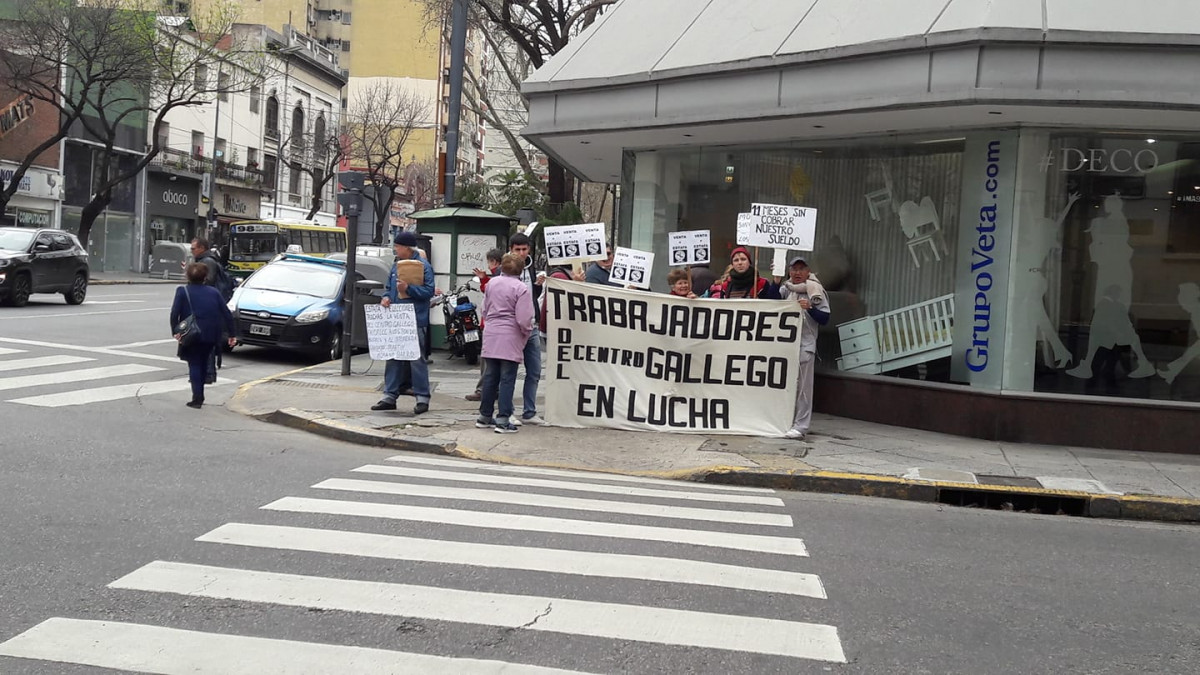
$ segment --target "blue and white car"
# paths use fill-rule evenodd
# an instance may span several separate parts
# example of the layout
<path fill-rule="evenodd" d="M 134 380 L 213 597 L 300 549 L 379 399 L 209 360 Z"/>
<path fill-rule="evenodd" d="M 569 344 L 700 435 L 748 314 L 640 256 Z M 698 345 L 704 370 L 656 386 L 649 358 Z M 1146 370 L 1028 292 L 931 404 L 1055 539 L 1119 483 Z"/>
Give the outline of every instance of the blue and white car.
<path fill-rule="evenodd" d="M 342 300 L 346 271 L 346 261 L 293 254 L 285 254 L 256 271 L 237 287 L 228 305 L 235 319 L 237 341 L 241 344 L 264 346 L 302 352 L 322 361 L 341 358 L 343 322 Z M 356 277 L 360 280 L 368 280 L 386 283 L 390 268 L 382 261 L 359 256 L 356 262 Z"/>

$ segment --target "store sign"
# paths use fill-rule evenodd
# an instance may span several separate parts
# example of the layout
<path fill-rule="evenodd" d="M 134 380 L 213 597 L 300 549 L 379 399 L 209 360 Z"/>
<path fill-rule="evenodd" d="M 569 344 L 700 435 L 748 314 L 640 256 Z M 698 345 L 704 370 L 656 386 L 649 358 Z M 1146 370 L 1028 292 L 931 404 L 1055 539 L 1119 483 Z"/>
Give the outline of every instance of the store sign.
<path fill-rule="evenodd" d="M 2 138 L 15 128 L 23 123 L 33 116 L 35 110 L 33 97 L 28 95 L 9 104 L 0 110 L 0 138 Z"/>
<path fill-rule="evenodd" d="M 219 214 L 236 219 L 251 219 L 258 218 L 260 213 L 260 194 L 255 191 L 234 188 L 222 185 L 216 186 L 215 201 L 216 208 Z"/>
<path fill-rule="evenodd" d="M 1154 150 L 1147 148 L 1136 150 L 1125 148 L 1112 149 L 1094 148 L 1085 149 L 1077 148 L 1063 148 L 1059 150 L 1052 150 L 1047 153 L 1041 164 L 1043 171 L 1047 171 L 1052 167 L 1057 167 L 1059 171 L 1073 173 L 1077 172 L 1119 174 L 1145 174 L 1160 166 L 1159 157 Z"/>
<path fill-rule="evenodd" d="M 147 190 L 148 213 L 153 216 L 163 216 L 190 220 L 195 218 L 197 214 L 199 185 L 196 181 L 180 177 L 173 181 L 161 174 L 154 173 L 149 175 Z"/>
<path fill-rule="evenodd" d="M 20 180 L 16 194 L 29 197 L 56 200 L 61 199 L 63 181 L 61 173 L 35 167 L 29 167 Z M 0 161 L 0 180 L 4 185 L 8 185 L 15 175 L 19 165 L 13 162 L 5 161 Z"/>
<path fill-rule="evenodd" d="M 990 389 L 1001 389 L 1011 251 L 1018 137 L 1014 131 L 992 134 L 980 134 L 968 139 L 963 158 L 963 198 L 957 260 L 952 371 L 952 379 Z"/>
<path fill-rule="evenodd" d="M 22 208 L 17 210 L 16 215 L 17 226 L 26 227 L 47 228 L 51 226 L 52 220 L 52 213 L 49 211 L 26 209 Z"/>

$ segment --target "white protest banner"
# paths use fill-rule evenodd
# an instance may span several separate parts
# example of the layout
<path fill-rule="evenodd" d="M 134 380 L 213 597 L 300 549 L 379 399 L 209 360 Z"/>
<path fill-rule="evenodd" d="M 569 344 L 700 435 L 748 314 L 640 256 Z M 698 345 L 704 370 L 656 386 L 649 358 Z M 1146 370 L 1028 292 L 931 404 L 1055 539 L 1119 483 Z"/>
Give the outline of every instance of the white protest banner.
<path fill-rule="evenodd" d="M 607 256 L 603 223 L 547 227 L 544 232 L 547 256 L 550 265 L 567 265 L 578 262 L 586 262 L 596 260 L 604 260 Z"/>
<path fill-rule="evenodd" d="M 386 308 L 378 304 L 369 304 L 364 307 L 369 351 L 372 360 L 391 360 L 412 361 L 422 357 L 419 345 L 415 309 L 411 303 L 397 303 Z"/>
<path fill-rule="evenodd" d="M 753 228 L 757 218 L 751 213 L 739 213 L 737 217 L 736 243 L 739 245 L 751 245 L 750 239 Z"/>
<path fill-rule="evenodd" d="M 773 248 L 812 251 L 814 247 L 817 210 L 813 208 L 755 203 L 751 205 L 752 222 L 747 245 Z"/>
<path fill-rule="evenodd" d="M 552 279 L 546 282 L 548 324 L 546 418 L 551 424 L 569 427 L 602 427 L 641 431 L 654 430 L 687 433 L 781 436 L 791 427 L 795 401 L 799 346 L 803 321 L 797 304 L 784 301 L 687 299 Z"/>
<path fill-rule="evenodd" d="M 615 251 L 609 279 L 610 283 L 618 283 L 622 285 L 632 285 L 639 288 L 649 289 L 652 270 L 655 253 L 619 247 Z"/>
<path fill-rule="evenodd" d="M 710 263 L 710 232 L 706 230 L 695 230 L 669 233 L 669 253 L 670 265 L 689 265 Z"/>

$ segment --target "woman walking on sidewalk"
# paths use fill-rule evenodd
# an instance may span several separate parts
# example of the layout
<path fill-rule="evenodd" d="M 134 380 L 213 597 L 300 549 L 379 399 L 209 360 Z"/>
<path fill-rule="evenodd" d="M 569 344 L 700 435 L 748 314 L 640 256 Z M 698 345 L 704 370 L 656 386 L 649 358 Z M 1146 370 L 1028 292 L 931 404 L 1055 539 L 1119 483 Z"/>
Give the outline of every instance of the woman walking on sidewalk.
<path fill-rule="evenodd" d="M 492 279 L 486 288 L 483 306 L 483 323 L 488 327 L 483 335 L 482 355 L 485 362 L 485 372 L 481 393 L 480 414 L 476 424 L 477 428 L 494 428 L 495 433 L 515 433 L 519 428 L 510 421 L 513 411 L 513 397 L 518 368 L 523 360 L 524 348 L 534 329 L 535 318 L 532 298 L 528 285 L 519 279 L 525 265 L 522 256 L 510 253 L 504 255 L 501 262 L 501 275 Z"/>
<path fill-rule="evenodd" d="M 204 401 L 204 389 L 209 357 L 223 335 L 233 336 L 235 332 L 232 315 L 220 293 L 215 287 L 204 285 L 208 270 L 204 263 L 193 262 L 186 267 L 188 284 L 177 288 L 170 314 L 170 319 L 173 335 L 180 344 L 178 353 L 180 358 L 187 361 L 192 392 L 192 400 L 187 403 L 188 407 L 200 409 Z M 179 327 L 188 317 L 193 319 L 191 330 L 197 335 L 184 341 Z M 227 337 L 228 342 L 231 346 L 236 342 L 234 337 Z"/>

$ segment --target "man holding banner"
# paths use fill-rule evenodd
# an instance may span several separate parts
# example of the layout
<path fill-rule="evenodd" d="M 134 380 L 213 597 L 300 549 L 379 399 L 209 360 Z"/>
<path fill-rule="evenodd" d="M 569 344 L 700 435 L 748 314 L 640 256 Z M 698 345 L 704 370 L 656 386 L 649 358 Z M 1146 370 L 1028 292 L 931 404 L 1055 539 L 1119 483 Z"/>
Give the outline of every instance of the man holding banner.
<path fill-rule="evenodd" d="M 427 363 L 423 357 L 426 346 L 430 301 L 434 293 L 434 275 L 432 265 L 418 252 L 416 235 L 405 231 L 397 234 L 394 240 L 394 250 L 397 261 L 390 273 L 384 297 L 380 303 L 385 309 L 395 303 L 412 305 L 416 314 L 417 332 L 421 357 L 412 361 L 388 360 L 385 367 L 384 388 L 383 398 L 370 409 L 375 411 L 396 410 L 396 401 L 406 384 L 410 385 L 417 400 L 413 413 L 419 415 L 428 411 L 431 393 Z"/>

